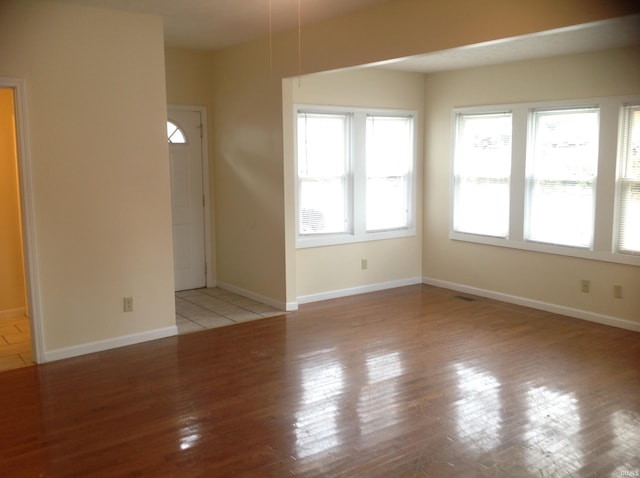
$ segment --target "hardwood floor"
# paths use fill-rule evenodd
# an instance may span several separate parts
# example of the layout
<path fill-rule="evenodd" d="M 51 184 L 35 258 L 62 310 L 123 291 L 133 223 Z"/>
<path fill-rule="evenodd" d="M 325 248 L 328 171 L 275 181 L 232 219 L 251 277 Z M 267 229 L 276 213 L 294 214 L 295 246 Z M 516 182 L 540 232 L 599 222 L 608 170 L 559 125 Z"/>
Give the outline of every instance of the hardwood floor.
<path fill-rule="evenodd" d="M 471 476 L 492 477 L 623 477 L 640 475 L 640 334 L 484 299 L 469 301 L 456 298 L 454 292 L 427 286 L 414 286 L 306 305 L 295 313 L 152 342 L 0 374 L 0 476 L 68 477 L 87 476 L 285 477 L 290 476 L 353 477 Z"/>

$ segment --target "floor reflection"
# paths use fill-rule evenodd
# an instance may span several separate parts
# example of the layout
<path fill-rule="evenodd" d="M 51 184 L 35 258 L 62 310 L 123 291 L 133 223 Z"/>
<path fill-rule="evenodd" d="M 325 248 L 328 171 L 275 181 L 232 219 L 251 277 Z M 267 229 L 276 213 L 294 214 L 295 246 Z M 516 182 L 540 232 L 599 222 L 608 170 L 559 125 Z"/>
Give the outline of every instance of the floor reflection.
<path fill-rule="evenodd" d="M 365 361 L 367 376 L 367 382 L 362 388 L 359 395 L 357 407 L 357 414 L 360 426 L 360 436 L 369 445 L 374 445 L 392 438 L 400 431 L 393 428 L 398 422 L 401 399 L 398 395 L 396 378 L 402 374 L 403 368 L 399 352 L 391 352 L 381 351 L 366 354 Z"/>
<path fill-rule="evenodd" d="M 500 383 L 494 376 L 487 372 L 480 369 L 456 363 L 455 368 L 458 380 L 458 388 L 462 398 L 455 403 L 457 420 L 457 432 L 460 440 L 464 442 L 469 449 L 479 453 L 489 452 L 500 444 L 502 423 L 500 393 Z"/>
<path fill-rule="evenodd" d="M 395 378 L 402 374 L 403 370 L 402 363 L 400 357 L 400 353 L 396 351 L 397 352 L 378 352 L 366 354 L 365 362 L 368 381 L 368 384 L 373 384 L 391 378 Z"/>
<path fill-rule="evenodd" d="M 431 432 L 448 438 L 447 445 L 416 462 L 434 473 L 447 463 L 457 461 L 459 465 L 477 460 L 498 473 L 539 473 L 543 476 L 578 476 L 582 473 L 601 472 L 592 461 L 586 462 L 586 450 L 594 450 L 584 443 L 584 428 L 578 395 L 551 387 L 519 384 L 516 393 L 512 383 L 503 384 L 493 370 L 462 362 L 446 368 L 442 380 L 456 386 L 450 401 L 443 410 L 449 410 L 451 420 L 440 419 L 435 427 L 431 424 Z M 336 348 L 328 348 L 307 355 L 299 372 L 302 390 L 295 418 L 296 459 L 309 463 L 338 455 L 345 459 L 344 446 L 352 446 L 357 450 L 386 449 L 400 437 L 407 422 L 406 390 L 402 381 L 407 369 L 400 352 L 393 350 L 377 350 L 363 353 L 351 362 L 342 362 Z M 640 448 L 640 416 L 630 411 L 620 410 L 610 415 L 611 435 L 602 438 L 610 443 L 603 451 L 617 465 L 612 476 L 636 471 L 636 464 L 624 459 Z M 192 446 L 198 439 L 197 430 L 183 439 L 183 447 Z M 516 449 L 504 447 L 515 440 L 519 443 Z M 513 452 L 512 459 L 503 459 Z"/>
<path fill-rule="evenodd" d="M 638 432 L 640 429 L 640 415 L 626 410 L 620 410 L 611 414 L 610 420 L 614 435 L 612 442 L 612 448 L 609 453 L 611 461 L 619 464 L 611 476 L 627 476 L 636 477 L 640 476 L 640 470 L 637 462 L 633 463 L 629 460 L 625 460 L 626 457 L 640 454 L 640 436 Z"/>
<path fill-rule="evenodd" d="M 363 442 L 370 446 L 393 437 L 397 431 L 394 427 L 398 422 L 400 397 L 398 396 L 396 378 L 402 375 L 403 369 L 400 353 L 393 351 L 377 351 L 364 354 L 363 361 L 353 365 L 357 369 L 365 368 L 366 382 L 361 381 L 362 374 L 359 370 L 349 375 L 350 368 L 346 367 L 337 357 L 335 349 L 325 349 L 307 357 L 301 373 L 302 394 L 298 410 L 295 416 L 296 454 L 299 459 L 312 457 L 316 458 L 341 445 L 345 436 L 359 436 Z M 351 390 L 359 390 L 356 404 L 344 399 L 347 385 Z"/>
<path fill-rule="evenodd" d="M 199 425 L 192 425 L 183 428 L 180 432 L 180 442 L 179 447 L 181 451 L 187 450 L 197 445 L 201 438 L 201 434 L 199 429 Z"/>
<path fill-rule="evenodd" d="M 335 359 L 335 349 L 326 349 L 317 353 L 307 361 L 301 371 L 301 381 L 303 392 L 299 409 L 295 416 L 295 426 L 297 457 L 302 458 L 313 456 L 324 452 L 340 444 L 337 425 L 337 416 L 339 412 L 338 400 L 344 387 L 344 374 L 343 365 Z"/>
<path fill-rule="evenodd" d="M 542 470 L 551 476 L 569 476 L 577 472 L 583 465 L 583 455 L 580 445 L 581 433 L 581 420 L 578 407 L 578 401 L 573 393 L 562 393 L 543 386 L 529 389 L 526 396 L 528 425 L 524 438 L 527 444 L 526 455 L 527 462 L 532 469 Z"/>

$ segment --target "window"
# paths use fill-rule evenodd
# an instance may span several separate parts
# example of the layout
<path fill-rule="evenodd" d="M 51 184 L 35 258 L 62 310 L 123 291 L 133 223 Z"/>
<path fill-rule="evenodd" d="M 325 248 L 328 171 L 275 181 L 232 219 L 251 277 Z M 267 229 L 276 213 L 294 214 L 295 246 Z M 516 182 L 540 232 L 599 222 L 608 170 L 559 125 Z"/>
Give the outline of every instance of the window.
<path fill-rule="evenodd" d="M 410 224 L 410 203 L 411 181 L 413 166 L 413 118 L 373 115 L 368 115 L 366 121 L 366 228 L 367 232 L 407 228 Z"/>
<path fill-rule="evenodd" d="M 620 162 L 618 172 L 617 224 L 616 251 L 621 253 L 640 254 L 640 105 L 624 106 L 623 114 L 620 144 Z"/>
<path fill-rule="evenodd" d="M 298 169 L 299 231 L 301 235 L 347 233 L 352 231 L 351 214 L 349 200 L 352 187 L 350 169 L 349 148 L 350 115 L 346 114 L 319 114 L 300 112 L 298 116 L 298 146 L 297 163 Z"/>
<path fill-rule="evenodd" d="M 167 132 L 168 142 L 172 144 L 182 144 L 186 143 L 186 137 L 182 130 L 175 124 L 171 121 L 167 121 Z"/>
<path fill-rule="evenodd" d="M 559 101 L 454 108 L 452 125 L 454 139 L 452 152 L 450 238 L 456 240 L 640 266 L 640 96 Z"/>
<path fill-rule="evenodd" d="M 490 113 L 486 114 L 457 114 L 457 137 L 454 156 L 454 192 L 453 231 L 506 238 L 509 231 L 509 183 L 511 163 L 511 132 L 512 126 L 511 113 Z"/>
<path fill-rule="evenodd" d="M 596 107 L 587 109 L 571 109 L 533 111 L 531 120 L 532 126 L 531 151 L 527 161 L 526 222 L 525 239 L 529 241 L 578 247 L 591 248 L 593 244 L 595 203 L 595 181 L 597 173 L 598 157 L 599 111 Z"/>
<path fill-rule="evenodd" d="M 414 123 L 415 113 L 405 111 L 388 111 L 347 108 L 307 107 L 297 106 L 296 111 L 297 236 L 298 248 L 381 239 L 415 234 L 414 217 Z"/>

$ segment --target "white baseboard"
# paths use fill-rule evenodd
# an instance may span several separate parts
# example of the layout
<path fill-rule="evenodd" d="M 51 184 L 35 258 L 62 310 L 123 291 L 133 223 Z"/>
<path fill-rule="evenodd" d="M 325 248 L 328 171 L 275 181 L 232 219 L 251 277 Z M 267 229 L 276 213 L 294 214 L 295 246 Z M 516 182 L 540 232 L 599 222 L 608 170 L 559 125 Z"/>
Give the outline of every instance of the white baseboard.
<path fill-rule="evenodd" d="M 448 289 L 501 301 L 567 316 L 601 324 L 638 332 L 640 332 L 640 323 L 605 315 L 536 300 L 469 286 L 428 277 L 423 277 L 422 282 L 425 284 Z"/>
<path fill-rule="evenodd" d="M 49 362 L 83 355 L 141 343 L 177 335 L 177 325 L 149 331 L 141 333 L 118 337 L 110 339 L 83 344 L 44 352 L 43 362 Z"/>
<path fill-rule="evenodd" d="M 298 306 L 297 303 L 291 303 L 279 301 L 273 299 L 236 286 L 219 280 L 218 279 L 216 287 L 226 290 L 270 306 L 283 311 L 292 311 L 297 310 Z"/>
<path fill-rule="evenodd" d="M 291 312 L 296 311 L 299 309 L 299 302 L 295 301 L 296 302 L 287 302 L 285 311 L 287 312 Z"/>
<path fill-rule="evenodd" d="M 372 292 L 406 286 L 419 284 L 423 281 L 418 277 L 416 278 L 411 278 L 368 285 L 319 293 L 300 296 L 297 298 L 299 304 L 310 303 L 325 300 L 349 296 Z"/>
<path fill-rule="evenodd" d="M 20 308 L 8 309 L 4 310 L 0 310 L 0 319 L 9 318 L 21 317 L 25 316 L 26 312 L 26 307 L 22 307 Z"/>

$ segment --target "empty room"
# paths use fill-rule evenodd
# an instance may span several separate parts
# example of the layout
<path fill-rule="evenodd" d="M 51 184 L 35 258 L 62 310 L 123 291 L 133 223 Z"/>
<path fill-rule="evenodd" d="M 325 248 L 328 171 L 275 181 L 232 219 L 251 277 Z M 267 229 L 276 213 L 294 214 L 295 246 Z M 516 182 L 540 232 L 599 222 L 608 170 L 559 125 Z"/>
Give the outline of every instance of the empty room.
<path fill-rule="evenodd" d="M 245 1 L 6 0 L 0 3 L 0 180 L 0 476 L 242 476 L 403 477 L 479 476 L 620 477 L 640 475 L 640 58 L 640 10 L 635 2 L 598 0 L 530 1 L 496 0 L 258 0 Z"/>

